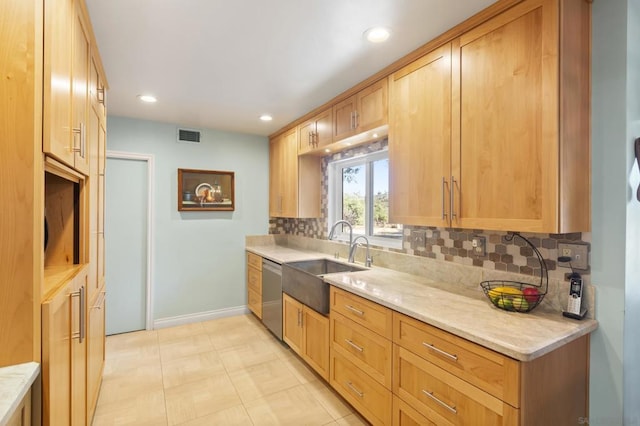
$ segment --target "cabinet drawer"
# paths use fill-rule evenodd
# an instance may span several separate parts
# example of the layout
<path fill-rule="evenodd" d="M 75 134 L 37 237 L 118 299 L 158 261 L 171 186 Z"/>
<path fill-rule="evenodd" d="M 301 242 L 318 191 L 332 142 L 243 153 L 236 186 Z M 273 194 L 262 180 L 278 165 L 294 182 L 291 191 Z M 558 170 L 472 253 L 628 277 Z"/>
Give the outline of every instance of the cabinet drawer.
<path fill-rule="evenodd" d="M 478 387 L 517 408 L 520 407 L 519 388 L 520 366 L 519 362 L 444 331 L 404 315 L 394 312 L 393 317 L 393 342 L 407 349 L 456 376 Z"/>
<path fill-rule="evenodd" d="M 331 314 L 331 341 L 332 349 L 358 366 L 375 380 L 391 390 L 392 350 L 392 345 L 391 341 L 346 318 L 333 310 Z"/>
<path fill-rule="evenodd" d="M 393 426 L 430 426 L 447 425 L 451 424 L 442 418 L 437 422 L 433 422 L 425 417 L 415 409 L 395 395 L 393 397 Z"/>
<path fill-rule="evenodd" d="M 330 382 L 333 388 L 339 393 L 367 419 L 372 425 L 387 425 L 391 424 L 392 397 L 391 391 L 378 383 L 348 360 L 335 351 L 331 350 Z"/>
<path fill-rule="evenodd" d="M 392 310 L 358 296 L 332 286 L 331 289 L 331 296 L 330 309 L 337 312 L 363 326 L 377 333 L 390 340 L 392 336 Z"/>
<path fill-rule="evenodd" d="M 260 294 L 250 289 L 248 291 L 248 307 L 258 318 L 262 319 L 262 298 Z"/>
<path fill-rule="evenodd" d="M 262 294 L 262 275 L 261 271 L 251 266 L 247 268 L 247 285 L 249 289 L 259 294 Z"/>
<path fill-rule="evenodd" d="M 394 344 L 394 370 L 393 389 L 395 394 L 435 423 L 442 423 L 441 418 L 454 425 L 474 424 L 499 425 L 518 425 L 519 410 L 491 395 L 403 348 Z"/>
<path fill-rule="evenodd" d="M 247 263 L 248 265 L 257 269 L 260 271 L 262 270 L 262 257 L 250 252 L 247 252 Z"/>

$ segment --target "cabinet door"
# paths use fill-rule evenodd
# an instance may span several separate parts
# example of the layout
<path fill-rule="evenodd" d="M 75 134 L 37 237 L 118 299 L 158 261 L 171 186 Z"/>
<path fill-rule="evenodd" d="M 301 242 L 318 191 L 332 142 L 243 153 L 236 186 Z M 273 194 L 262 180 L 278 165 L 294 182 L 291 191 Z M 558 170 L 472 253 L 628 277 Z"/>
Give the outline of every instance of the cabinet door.
<path fill-rule="evenodd" d="M 72 336 L 71 321 L 73 284 L 69 283 L 51 298 L 42 304 L 42 356 L 43 366 L 42 375 L 43 397 L 43 425 L 50 426 L 61 424 L 71 425 L 71 350 L 70 341 Z"/>
<path fill-rule="evenodd" d="M 293 131 L 286 134 L 282 141 L 282 162 L 281 167 L 282 179 L 281 183 L 282 203 L 282 209 L 281 216 L 286 217 L 298 217 L 298 183 L 299 169 L 298 165 L 297 136 L 296 132 Z"/>
<path fill-rule="evenodd" d="M 94 303 L 90 306 L 88 314 L 87 343 L 87 424 L 91 424 L 98 398 L 102 375 L 105 357 L 105 293 L 101 292 Z"/>
<path fill-rule="evenodd" d="M 295 353 L 302 354 L 302 331 L 302 304 L 283 292 L 283 339 L 291 348 Z"/>
<path fill-rule="evenodd" d="M 315 148 L 321 148 L 332 143 L 333 141 L 333 116 L 332 109 L 330 108 L 319 114 L 314 118 L 315 124 Z"/>
<path fill-rule="evenodd" d="M 558 5 L 548 0 L 532 0 L 523 2 L 461 36 L 458 46 L 454 46 L 454 96 L 459 97 L 459 110 L 454 112 L 454 121 L 459 127 L 459 149 L 454 150 L 455 210 L 459 215 L 452 225 L 467 228 L 539 232 L 556 229 L 558 210 L 558 106 L 558 71 L 559 67 L 558 46 Z"/>
<path fill-rule="evenodd" d="M 275 138 L 270 141 L 269 174 L 270 178 L 269 183 L 269 215 L 272 217 L 277 217 L 281 216 L 283 199 L 282 194 L 282 176 L 283 152 L 282 135 Z"/>
<path fill-rule="evenodd" d="M 303 154 L 312 150 L 315 149 L 315 120 L 312 119 L 298 126 L 298 154 Z"/>
<path fill-rule="evenodd" d="M 355 117 L 354 113 L 356 110 L 356 104 L 357 100 L 356 96 L 353 96 L 333 106 L 333 140 L 337 141 L 353 135 L 356 133 L 355 126 Z"/>
<path fill-rule="evenodd" d="M 387 79 L 383 79 L 360 91 L 357 96 L 356 117 L 356 125 L 358 133 L 362 132 L 387 124 L 388 120 L 388 86 Z"/>
<path fill-rule="evenodd" d="M 390 192 L 389 209 L 391 222 L 415 225 L 448 226 L 450 204 L 451 114 L 451 45 L 445 45 L 419 59 L 390 76 L 389 136 Z"/>
<path fill-rule="evenodd" d="M 90 43 L 87 29 L 80 6 L 76 6 L 74 17 L 72 55 L 73 60 L 72 65 L 72 126 L 74 153 L 75 153 L 74 162 L 75 169 L 89 176 L 90 163 L 87 143 L 88 112 L 89 88 L 89 57 Z"/>
<path fill-rule="evenodd" d="M 324 316 L 305 306 L 304 305 L 303 310 L 302 326 L 303 330 L 303 347 L 302 358 L 319 374 L 326 380 L 329 381 L 329 318 Z"/>
<path fill-rule="evenodd" d="M 87 351 L 87 335 L 86 331 L 87 317 L 87 301 L 86 297 L 87 277 L 87 270 L 85 268 L 83 272 L 79 273 L 73 281 L 73 288 L 71 310 L 71 328 L 72 332 L 71 349 L 71 425 L 76 426 L 85 425 L 87 413 L 86 408 L 87 404 L 86 400 L 87 396 L 87 373 L 86 369 Z"/>
<path fill-rule="evenodd" d="M 43 373 L 43 425 L 86 425 L 86 337 L 85 333 L 86 315 L 86 305 L 84 295 L 88 271 L 84 268 L 42 305 L 42 345 Z"/>
<path fill-rule="evenodd" d="M 49 0 L 45 3 L 44 18 L 45 22 L 44 51 L 44 91 L 43 114 L 43 150 L 69 166 L 74 167 L 74 153 L 72 148 L 71 121 L 71 64 L 72 56 L 71 45 L 74 14 L 72 0 Z"/>
<path fill-rule="evenodd" d="M 106 124 L 103 119 L 99 122 L 98 137 L 98 188 L 97 222 L 97 274 L 99 287 L 103 287 L 105 278 L 105 240 L 104 233 L 105 185 L 106 137 Z"/>
<path fill-rule="evenodd" d="M 100 195 L 98 170 L 99 166 L 99 147 L 100 121 L 99 116 L 94 107 L 92 105 L 89 109 L 89 125 L 87 130 L 88 146 L 89 150 L 88 155 L 90 162 L 90 167 L 88 183 L 89 189 L 88 223 L 89 251 L 89 270 L 87 290 L 87 299 L 93 301 L 100 287 L 101 283 L 98 277 L 98 259 L 99 255 L 98 242 L 98 218 L 99 203 L 98 199 Z"/>

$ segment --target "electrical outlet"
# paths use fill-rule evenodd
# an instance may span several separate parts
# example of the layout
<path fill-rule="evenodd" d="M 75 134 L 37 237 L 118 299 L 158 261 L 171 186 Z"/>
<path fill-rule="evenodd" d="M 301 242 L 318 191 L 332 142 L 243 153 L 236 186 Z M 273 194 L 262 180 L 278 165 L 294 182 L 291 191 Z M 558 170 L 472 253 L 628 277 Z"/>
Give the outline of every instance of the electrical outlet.
<path fill-rule="evenodd" d="M 413 239 L 415 248 L 426 248 L 426 231 L 420 230 L 413 230 L 412 235 Z"/>
<path fill-rule="evenodd" d="M 476 256 L 481 257 L 486 256 L 486 237 L 480 236 L 474 236 L 471 241 L 472 245 L 472 252 L 474 256 Z"/>
<path fill-rule="evenodd" d="M 571 262 L 559 262 L 560 266 L 569 267 L 578 270 L 589 270 L 589 244 L 580 244 L 558 243 L 558 257 L 571 257 Z"/>

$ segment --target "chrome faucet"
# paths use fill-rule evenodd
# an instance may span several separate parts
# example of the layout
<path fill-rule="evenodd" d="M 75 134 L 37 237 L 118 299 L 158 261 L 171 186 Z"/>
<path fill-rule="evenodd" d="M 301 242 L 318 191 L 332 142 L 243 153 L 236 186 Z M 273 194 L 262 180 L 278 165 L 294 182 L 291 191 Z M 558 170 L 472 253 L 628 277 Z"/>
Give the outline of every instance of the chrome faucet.
<path fill-rule="evenodd" d="M 365 267 L 371 267 L 372 262 L 372 258 L 370 255 L 370 245 L 368 239 L 363 235 L 361 235 L 356 237 L 353 241 L 350 246 L 348 262 L 354 263 L 354 259 L 357 246 L 359 245 L 358 240 L 362 238 L 366 243 L 366 248 Z"/>
<path fill-rule="evenodd" d="M 329 234 L 328 239 L 331 240 L 334 238 L 335 230 L 339 224 L 343 224 L 348 226 L 349 228 L 349 244 L 350 248 L 353 242 L 353 228 L 352 226 L 348 221 L 344 220 L 340 220 L 336 222 L 335 222 L 332 227 Z"/>

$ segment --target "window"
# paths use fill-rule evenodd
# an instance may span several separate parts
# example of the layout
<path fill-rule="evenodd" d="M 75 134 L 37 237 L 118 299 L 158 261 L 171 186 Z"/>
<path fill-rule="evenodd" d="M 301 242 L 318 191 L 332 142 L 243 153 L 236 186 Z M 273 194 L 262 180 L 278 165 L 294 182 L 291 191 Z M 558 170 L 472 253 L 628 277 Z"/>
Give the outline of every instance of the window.
<path fill-rule="evenodd" d="M 401 247 L 402 237 L 402 225 L 389 223 L 389 167 L 388 152 L 385 150 L 350 159 L 333 162 L 329 166 L 329 226 L 341 219 L 348 221 L 353 227 L 354 236 L 363 235 L 367 237 L 372 244 L 393 247 Z M 337 235 L 339 239 L 348 239 L 348 227 L 343 227 Z"/>

